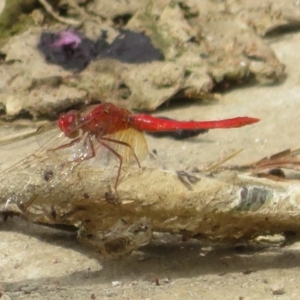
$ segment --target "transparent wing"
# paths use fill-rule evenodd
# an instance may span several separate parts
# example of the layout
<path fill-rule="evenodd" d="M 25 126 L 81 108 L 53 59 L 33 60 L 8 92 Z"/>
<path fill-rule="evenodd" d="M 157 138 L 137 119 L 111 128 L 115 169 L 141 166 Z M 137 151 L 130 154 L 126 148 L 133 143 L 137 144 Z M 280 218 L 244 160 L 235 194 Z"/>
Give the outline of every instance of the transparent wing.
<path fill-rule="evenodd" d="M 106 135 L 98 141 L 99 144 L 106 145 L 120 155 L 122 158 L 123 163 L 127 164 L 136 163 L 141 163 L 146 157 L 148 153 L 148 149 L 146 140 L 143 133 L 133 128 L 129 128 L 127 129 L 121 130 L 111 135 Z M 112 157 L 116 157 L 113 151 L 108 151 L 108 155 Z"/>
<path fill-rule="evenodd" d="M 3 188 L 4 185 L 6 190 L 1 190 L 0 201 L 6 201 L 6 203 L 12 203 L 18 206 L 27 204 L 34 196 L 42 193 L 49 194 L 54 189 L 58 182 L 65 180 L 80 164 L 77 160 L 73 159 L 74 155 L 74 149 L 68 148 L 63 148 L 56 151 L 48 151 L 71 141 L 63 136 L 55 126 L 51 125 L 40 128 L 32 139 L 17 141 L 5 146 L 6 150 L 0 149 L 5 158 L 13 157 L 15 161 L 19 159 L 16 163 L 11 163 L 9 167 L 0 171 L 0 179 Z M 31 154 L 22 159 L 20 159 L 24 152 L 30 153 L 28 150 L 32 149 Z M 6 151 L 8 146 L 11 146 L 10 152 Z M 5 166 L 10 164 L 4 161 Z M 35 141 L 38 141 L 38 146 Z"/>
<path fill-rule="evenodd" d="M 58 182 L 62 181 L 76 168 L 77 164 L 71 162 L 65 163 L 53 163 L 52 159 L 46 155 L 42 155 L 38 150 L 31 155 L 1 172 L 0 177 L 2 188 L 0 198 L 1 202 L 6 201 L 6 203 L 12 203 L 18 206 L 27 204 L 35 195 L 48 194 L 54 189 Z"/>
<path fill-rule="evenodd" d="M 108 165 L 107 171 L 109 176 L 110 167 L 115 167 L 120 165 L 120 159 L 124 163 L 141 163 L 148 153 L 147 145 L 143 133 L 133 128 L 118 130 L 115 134 L 98 137 L 92 136 L 89 132 L 85 133 L 81 133 L 79 137 L 72 139 L 67 138 L 59 129 L 55 123 L 48 126 L 41 126 L 37 131 L 35 139 L 40 147 L 32 154 L 21 160 L 7 169 L 1 171 L 0 178 L 1 182 L 9 188 L 0 195 L 0 201 L 12 202 L 18 205 L 29 203 L 34 196 L 43 193 L 50 193 L 56 187 L 57 183 L 68 179 L 68 175 L 72 173 L 75 169 L 79 168 L 86 164 L 90 164 L 96 167 L 99 162 L 103 165 Z M 115 164 L 111 164 L 111 158 L 115 159 Z M 22 148 L 17 150 L 22 151 Z"/>

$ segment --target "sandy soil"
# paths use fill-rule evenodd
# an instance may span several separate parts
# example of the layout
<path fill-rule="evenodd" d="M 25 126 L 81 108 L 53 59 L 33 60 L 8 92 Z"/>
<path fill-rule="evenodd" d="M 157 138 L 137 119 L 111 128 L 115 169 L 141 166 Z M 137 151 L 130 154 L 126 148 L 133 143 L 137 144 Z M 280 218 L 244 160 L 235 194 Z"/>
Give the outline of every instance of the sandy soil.
<path fill-rule="evenodd" d="M 273 247 L 269 248 L 214 247 L 193 241 L 182 242 L 175 237 L 164 236 L 124 260 L 118 261 L 101 261 L 94 253 L 78 244 L 73 234 L 42 228 L 14 218 L 0 227 L 0 299 L 185 299 L 246 299 L 299 299 L 298 290 L 300 282 L 300 243 L 282 248 Z M 213 105 L 207 105 L 191 103 L 183 107 L 172 107 L 157 114 L 183 119 L 216 119 L 243 115 L 247 115 L 261 118 L 261 122 L 255 125 L 239 129 L 211 131 L 199 138 L 181 141 L 148 137 L 149 149 L 156 149 L 161 166 L 166 168 L 183 169 L 191 169 L 218 158 L 232 150 L 244 148 L 243 152 L 230 163 L 238 163 L 249 162 L 284 149 L 299 147 L 297 134 L 300 127 L 299 94 L 300 71 L 298 66 L 300 42 L 300 34 L 289 34 L 277 41 L 270 41 L 273 49 L 281 61 L 286 64 L 287 78 L 282 85 L 240 88 L 226 93 L 220 103 Z"/>

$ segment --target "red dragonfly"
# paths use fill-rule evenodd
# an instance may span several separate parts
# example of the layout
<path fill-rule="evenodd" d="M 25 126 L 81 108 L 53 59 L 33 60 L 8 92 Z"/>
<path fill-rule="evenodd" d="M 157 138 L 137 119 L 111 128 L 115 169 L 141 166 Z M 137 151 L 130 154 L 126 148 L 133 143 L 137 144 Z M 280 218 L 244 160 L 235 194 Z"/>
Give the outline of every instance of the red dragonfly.
<path fill-rule="evenodd" d="M 125 109 L 117 107 L 110 103 L 104 103 L 90 107 L 84 111 L 78 111 L 72 110 L 60 116 L 58 123 L 59 128 L 70 141 L 55 148 L 50 149 L 47 151 L 54 151 L 66 149 L 80 144 L 85 149 L 75 156 L 72 161 L 83 161 L 95 157 L 99 148 L 105 148 L 119 160 L 119 165 L 114 188 L 117 189 L 123 163 L 128 162 L 136 161 L 140 168 L 140 163 L 148 154 L 147 144 L 143 132 L 174 132 L 178 130 L 191 130 L 204 129 L 227 128 L 234 128 L 252 124 L 260 120 L 256 118 L 244 117 L 240 117 L 215 121 L 179 121 L 163 118 L 155 117 L 145 114 L 133 114 Z"/>

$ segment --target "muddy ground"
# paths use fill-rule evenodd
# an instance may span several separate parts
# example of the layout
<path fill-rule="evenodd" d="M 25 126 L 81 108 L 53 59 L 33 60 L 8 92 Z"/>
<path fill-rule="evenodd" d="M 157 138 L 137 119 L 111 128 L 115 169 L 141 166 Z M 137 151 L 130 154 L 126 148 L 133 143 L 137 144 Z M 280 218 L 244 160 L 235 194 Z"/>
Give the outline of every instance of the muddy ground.
<path fill-rule="evenodd" d="M 212 248 L 197 242 L 180 242 L 167 236 L 162 241 L 153 243 L 121 261 L 101 261 L 90 251 L 79 245 L 74 236 L 42 228 L 13 218 L 1 226 L 1 275 L 2 289 L 4 294 L 3 299 L 60 299 L 186 299 L 298 299 L 299 279 L 300 247 L 298 243 L 284 248 L 246 249 L 241 252 L 231 247 L 222 247 Z M 300 34 L 288 34 L 279 41 L 273 41 L 272 46 L 278 57 L 286 64 L 287 78 L 281 85 L 240 88 L 226 93 L 221 103 L 214 105 L 189 104 L 183 107 L 171 108 L 160 113 L 170 117 L 186 119 L 211 119 L 242 115 L 249 115 L 261 118 L 261 122 L 255 126 L 239 129 L 211 131 L 199 138 L 183 141 L 174 141 L 166 138 L 158 139 L 147 137 L 150 150 L 156 148 L 162 167 L 180 169 L 200 166 L 219 157 L 228 151 L 244 147 L 244 151 L 231 163 L 250 162 L 263 156 L 288 148 L 295 148 L 299 146 L 297 136 L 300 125 L 299 100 L 298 94 L 300 73 L 298 68 L 300 40 Z M 7 150 L 3 150 L 2 155 L 7 155 Z"/>
<path fill-rule="evenodd" d="M 0 299 L 198 299 L 238 299 L 299 299 L 299 288 L 300 242 L 284 247 L 255 247 L 245 248 L 241 247 L 204 245 L 196 241 L 181 242 L 177 237 L 163 236 L 129 257 L 119 261 L 102 261 L 96 254 L 80 245 L 73 234 L 38 227 L 14 217 L 1 226 L 0 237 Z M 181 119 L 203 119 L 207 120 L 246 115 L 261 118 L 261 122 L 253 126 L 237 129 L 211 131 L 199 137 L 184 141 L 176 141 L 166 138 L 158 139 L 148 136 L 149 150 L 157 150 L 159 163 L 162 168 L 191 170 L 196 167 L 200 167 L 233 151 L 241 148 L 245 150 L 230 162 L 234 164 L 248 163 L 285 149 L 299 147 L 298 132 L 300 125 L 300 113 L 298 109 L 300 104 L 299 88 L 300 78 L 299 63 L 300 33 L 291 33 L 268 42 L 280 61 L 286 65 L 287 79 L 279 85 L 237 88 L 224 94 L 222 100 L 215 105 L 191 102 L 183 106 L 171 106 L 156 114 Z M 1 149 L 2 162 L 9 155 L 14 155 L 11 150 Z M 13 149 L 15 156 L 19 155 L 19 149 Z"/>

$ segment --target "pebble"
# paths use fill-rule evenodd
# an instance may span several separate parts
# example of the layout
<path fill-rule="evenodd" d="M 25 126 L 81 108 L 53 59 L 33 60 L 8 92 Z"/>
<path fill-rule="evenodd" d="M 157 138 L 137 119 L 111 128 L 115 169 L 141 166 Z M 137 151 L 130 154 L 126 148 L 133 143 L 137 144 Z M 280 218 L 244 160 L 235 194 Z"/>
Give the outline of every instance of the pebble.
<path fill-rule="evenodd" d="M 119 286 L 123 283 L 120 281 L 112 281 L 112 285 L 113 287 L 118 286 Z"/>
<path fill-rule="evenodd" d="M 285 292 L 284 286 L 280 283 L 276 283 L 278 284 L 274 284 L 271 289 L 272 290 L 272 294 L 275 295 L 283 295 Z"/>

